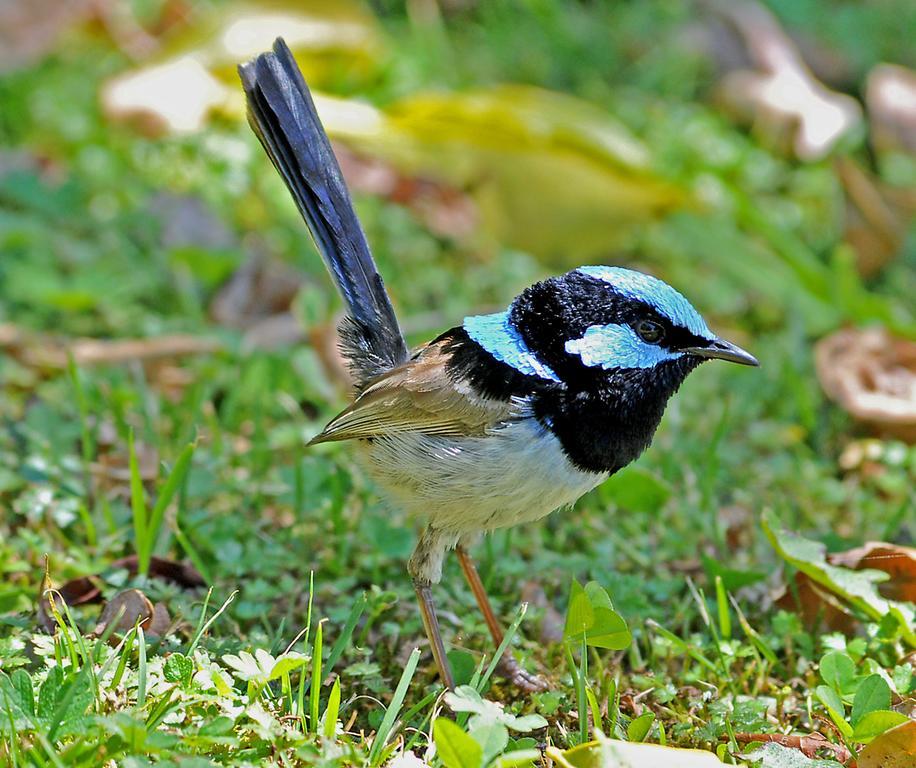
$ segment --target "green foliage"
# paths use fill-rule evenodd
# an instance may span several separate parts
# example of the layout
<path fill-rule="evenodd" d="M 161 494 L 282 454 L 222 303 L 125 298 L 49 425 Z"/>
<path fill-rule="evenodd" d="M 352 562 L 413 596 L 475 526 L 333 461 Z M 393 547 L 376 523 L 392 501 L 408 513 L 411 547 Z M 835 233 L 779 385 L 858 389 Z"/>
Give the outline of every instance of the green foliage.
<path fill-rule="evenodd" d="M 446 718 L 439 718 L 435 720 L 433 726 L 433 735 L 438 754 L 446 768 L 480 768 L 483 764 L 483 749 L 477 741 L 467 734 L 457 725 Z"/>

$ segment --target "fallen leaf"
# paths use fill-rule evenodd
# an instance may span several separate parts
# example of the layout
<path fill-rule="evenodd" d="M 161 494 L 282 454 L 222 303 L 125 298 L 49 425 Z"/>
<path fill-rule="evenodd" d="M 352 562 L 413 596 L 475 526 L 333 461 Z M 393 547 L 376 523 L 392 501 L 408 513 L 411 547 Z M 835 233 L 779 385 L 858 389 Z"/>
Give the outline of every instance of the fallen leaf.
<path fill-rule="evenodd" d="M 166 605 L 162 602 L 156 602 L 153 607 L 153 614 L 147 630 L 147 635 L 160 637 L 164 636 L 168 633 L 171 626 L 171 619 Z"/>
<path fill-rule="evenodd" d="M 164 603 L 158 602 L 154 605 L 140 589 L 129 589 L 116 594 L 104 607 L 92 635 L 100 636 L 116 621 L 114 631 L 122 633 L 129 631 L 137 622 L 149 636 L 161 637 L 167 633 L 171 625 L 171 619 Z"/>
<path fill-rule="evenodd" d="M 128 123 L 146 135 L 155 136 L 165 133 L 190 133 L 201 129 L 207 117 L 219 107 L 227 108 L 232 98 L 231 90 L 211 73 L 200 59 L 193 55 L 185 55 L 168 61 L 117 77 L 106 83 L 102 90 L 102 104 L 107 116 L 111 119 Z"/>
<path fill-rule="evenodd" d="M 848 635 L 853 633 L 858 623 L 857 618 L 845 604 L 834 594 L 821 586 L 802 571 L 798 571 L 794 574 L 792 584 L 784 586 L 773 602 L 780 608 L 787 611 L 799 613 L 806 628 L 813 630 L 821 626 L 831 631 L 837 631 Z"/>
<path fill-rule="evenodd" d="M 859 752 L 857 764 L 858 768 L 914 768 L 916 764 L 916 719 L 886 731 L 876 738 Z"/>
<path fill-rule="evenodd" d="M 833 753 L 837 760 L 843 763 L 847 762 L 851 756 L 849 749 L 843 745 L 830 742 L 823 734 L 817 732 L 805 735 L 770 733 L 734 733 L 734 739 L 738 744 L 750 744 L 756 742 L 777 744 L 790 749 L 798 750 L 807 758 L 816 758 L 820 750 L 828 750 Z"/>
<path fill-rule="evenodd" d="M 214 320 L 227 327 L 244 330 L 243 347 L 250 349 L 269 349 L 296 344 L 304 340 L 306 333 L 301 323 L 292 313 L 291 307 L 303 282 L 303 275 L 281 261 L 254 255 L 232 274 L 216 294 L 210 304 L 209 313 Z"/>
<path fill-rule="evenodd" d="M 153 617 L 154 609 L 153 605 L 143 592 L 138 589 L 130 589 L 118 593 L 106 604 L 93 631 L 92 635 L 101 636 L 111 624 L 115 622 L 114 629 L 123 633 L 128 631 L 138 622 L 145 630 L 149 628 Z"/>
<path fill-rule="evenodd" d="M 880 153 L 900 150 L 916 154 L 916 72 L 903 66 L 891 64 L 879 64 L 871 70 L 866 81 L 865 98 L 870 121 L 870 132 L 876 148 Z"/>
<path fill-rule="evenodd" d="M 916 548 L 882 542 L 867 542 L 863 546 L 843 552 L 830 554 L 827 558 L 830 563 L 855 570 L 869 569 L 883 571 L 889 575 L 889 579 L 879 584 L 878 589 L 885 598 L 892 600 L 916 603 Z"/>
<path fill-rule="evenodd" d="M 860 614 L 875 622 L 879 622 L 890 616 L 897 622 L 901 636 L 912 647 L 916 647 L 916 608 L 908 603 L 887 600 L 878 592 L 877 583 L 886 579 L 885 575 L 873 570 L 857 571 L 831 564 L 826 558 L 826 547 L 821 543 L 806 539 L 796 533 L 786 530 L 772 514 L 766 513 L 763 517 L 762 524 L 764 532 L 773 547 L 784 560 L 811 579 L 814 584 L 831 593 Z"/>
<path fill-rule="evenodd" d="M 719 768 L 723 765 L 714 753 L 698 750 L 680 749 L 653 744 L 636 743 L 604 738 L 563 751 L 551 746 L 547 748 L 546 755 L 554 760 L 556 764 L 570 766 L 574 768 L 675 768 Z"/>
<path fill-rule="evenodd" d="M 889 435 L 912 442 L 916 441 L 916 342 L 893 336 L 883 328 L 870 328 L 865 330 L 845 329 L 824 338 L 815 346 L 815 360 L 818 377 L 827 395 L 859 421 L 881 434 Z"/>
<path fill-rule="evenodd" d="M 201 19 L 184 34 L 173 38 L 159 59 L 142 68 L 125 72 L 108 81 L 102 89 L 102 107 L 109 119 L 130 123 L 150 135 L 199 131 L 213 113 L 222 113 L 242 117 L 244 113 L 241 92 L 237 85 L 235 70 L 237 64 L 269 48 L 280 31 L 295 53 L 308 82 L 319 86 L 331 77 L 369 75 L 375 71 L 384 51 L 384 44 L 376 20 L 363 4 L 352 0 L 275 0 L 267 7 L 261 3 L 235 3 Z"/>
<path fill-rule="evenodd" d="M 415 213 L 431 232 L 443 237 L 465 239 L 471 237 L 479 227 L 479 211 L 472 197 L 462 190 L 431 178 L 412 176 L 400 171 L 391 163 L 378 158 L 359 154 L 338 142 L 333 147 L 348 185 L 356 191 L 377 196 L 405 206 Z"/>
<path fill-rule="evenodd" d="M 193 565 L 155 556 L 150 559 L 150 565 L 148 573 L 150 577 L 163 579 L 174 583 L 186 589 L 200 588 L 206 586 L 206 582 Z M 138 568 L 138 559 L 136 555 L 132 555 L 112 561 L 109 566 L 109 570 L 126 568 L 132 576 L 136 575 Z"/>
<path fill-rule="evenodd" d="M 710 7 L 738 31 L 755 69 L 730 72 L 720 85 L 721 98 L 737 114 L 768 134 L 770 139 L 778 141 L 781 136 L 790 136 L 792 152 L 802 160 L 815 161 L 827 155 L 843 137 L 862 125 L 862 109 L 852 97 L 829 90 L 812 74 L 794 43 L 771 12 L 759 3 L 745 0 L 730 0 L 726 2 L 707 2 Z"/>
<path fill-rule="evenodd" d="M 908 223 L 916 212 L 916 192 L 892 187 L 864 169 L 860 164 L 850 158 L 842 157 L 836 160 L 835 167 L 846 197 L 844 224 L 844 239 L 855 249 L 857 270 L 865 277 L 872 276 L 896 258 L 903 248 Z"/>
<path fill-rule="evenodd" d="M 751 753 L 741 756 L 752 761 L 757 768 L 842 768 L 842 764 L 834 760 L 812 759 L 799 750 L 790 748 L 774 742 L 770 742 Z"/>
<path fill-rule="evenodd" d="M 528 86 L 506 85 L 461 92 L 418 94 L 392 104 L 383 111 L 334 99 L 316 98 L 317 108 L 331 136 L 365 156 L 380 158 L 404 176 L 432 181 L 446 188 L 463 191 L 473 203 L 482 239 L 519 248 L 562 265 L 600 256 L 648 221 L 693 204 L 690 193 L 653 173 L 648 149 L 603 108 L 569 95 Z"/>
<path fill-rule="evenodd" d="M 81 577 L 70 580 L 60 587 L 58 591 L 65 602 L 70 606 L 75 606 L 85 604 L 89 604 L 101 601 L 101 588 L 96 577 Z"/>
<path fill-rule="evenodd" d="M 243 329 L 248 328 L 260 320 L 288 312 L 303 280 L 303 276 L 287 264 L 278 260 L 254 256 L 241 266 L 217 292 L 209 307 L 210 316 L 219 323 L 227 327 Z"/>
<path fill-rule="evenodd" d="M 71 579 L 55 590 L 68 606 L 97 603 L 102 601 L 102 587 L 104 579 L 104 573 L 125 568 L 131 576 L 136 576 L 138 569 L 138 559 L 135 554 L 111 562 L 104 572 L 90 576 Z M 206 586 L 206 582 L 193 565 L 175 561 L 165 558 L 152 556 L 148 573 L 151 578 L 157 578 L 169 581 L 185 589 L 192 589 Z M 47 573 L 41 585 L 42 593 L 52 587 Z"/>

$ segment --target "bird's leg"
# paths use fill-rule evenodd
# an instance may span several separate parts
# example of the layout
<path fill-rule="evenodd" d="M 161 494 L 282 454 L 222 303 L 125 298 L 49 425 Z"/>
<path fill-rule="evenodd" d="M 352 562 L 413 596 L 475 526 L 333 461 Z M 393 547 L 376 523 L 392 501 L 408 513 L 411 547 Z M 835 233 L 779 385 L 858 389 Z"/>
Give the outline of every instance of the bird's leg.
<path fill-rule="evenodd" d="M 442 682 L 451 690 L 455 687 L 454 680 L 442 639 L 431 590 L 431 585 L 440 581 L 443 558 L 447 544 L 441 533 L 428 526 L 422 533 L 411 557 L 408 563 L 408 570 L 413 580 L 424 626 Z"/>
<path fill-rule="evenodd" d="M 432 595 L 430 584 L 414 580 L 414 584 L 425 629 L 438 670 L 441 680 L 450 691 L 456 687 L 441 635 Z"/>
<path fill-rule="evenodd" d="M 495 645 L 498 649 L 504 638 L 504 630 L 495 615 L 473 560 L 468 552 L 462 545 L 457 545 L 456 551 L 462 570 L 485 620 Z M 500 673 L 519 688 L 528 692 L 544 691 L 548 686 L 545 680 L 524 670 L 510 651 L 507 648 L 499 662 Z"/>

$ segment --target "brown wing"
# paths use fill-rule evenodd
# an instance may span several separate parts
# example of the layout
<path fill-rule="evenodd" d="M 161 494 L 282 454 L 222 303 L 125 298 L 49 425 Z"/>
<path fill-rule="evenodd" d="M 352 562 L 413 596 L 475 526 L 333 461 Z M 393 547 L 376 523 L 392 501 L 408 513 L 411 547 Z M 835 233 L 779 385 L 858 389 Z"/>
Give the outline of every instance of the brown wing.
<path fill-rule="evenodd" d="M 447 373 L 443 343 L 429 345 L 416 357 L 379 377 L 364 390 L 353 404 L 339 414 L 309 444 L 412 432 L 446 436 L 482 436 L 490 428 L 518 413 L 519 404 L 480 397 L 474 394 L 467 383 L 453 382 Z"/>

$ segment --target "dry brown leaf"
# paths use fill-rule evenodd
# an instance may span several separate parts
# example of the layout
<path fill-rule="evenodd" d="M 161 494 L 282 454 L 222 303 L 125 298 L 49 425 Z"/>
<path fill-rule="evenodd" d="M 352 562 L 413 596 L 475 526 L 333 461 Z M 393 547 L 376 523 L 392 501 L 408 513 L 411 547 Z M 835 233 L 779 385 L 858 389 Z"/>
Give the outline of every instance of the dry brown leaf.
<path fill-rule="evenodd" d="M 220 349 L 220 343 L 214 339 L 179 334 L 141 339 L 105 340 L 85 339 L 77 340 L 68 347 L 77 365 L 117 364 L 133 361 L 143 361 L 212 353 Z M 61 358 L 59 351 L 55 357 L 62 365 L 66 364 L 66 357 Z"/>
<path fill-rule="evenodd" d="M 881 434 L 892 436 L 912 442 L 916 441 L 916 342 L 892 336 L 884 329 L 873 328 L 865 330 L 844 329 L 820 341 L 814 350 L 817 374 L 826 394 L 840 405 L 856 419 Z"/>
<path fill-rule="evenodd" d="M 92 633 L 97 636 L 102 635 L 113 623 L 115 631 L 126 632 L 138 623 L 146 630 L 149 626 L 152 620 L 154 608 L 150 600 L 138 589 L 128 589 L 117 594 L 106 604 Z"/>
<path fill-rule="evenodd" d="M 164 603 L 159 602 L 154 605 L 140 589 L 129 589 L 116 594 L 104 607 L 92 635 L 99 636 L 105 633 L 114 622 L 113 633 L 125 633 L 138 624 L 150 636 L 161 637 L 168 633 L 171 626 L 171 619 Z"/>
<path fill-rule="evenodd" d="M 807 757 L 812 759 L 817 758 L 819 750 L 826 750 L 832 752 L 836 760 L 844 763 L 850 759 L 851 753 L 845 746 L 831 742 L 821 733 L 817 732 L 806 735 L 789 735 L 774 733 L 734 733 L 734 739 L 738 744 L 750 744 L 755 742 L 768 743 L 775 743 L 785 747 L 799 750 Z"/>
<path fill-rule="evenodd" d="M 775 604 L 783 610 L 799 613 L 806 628 L 824 627 L 830 630 L 850 634 L 858 622 L 856 618 L 836 596 L 815 582 L 807 575 L 799 571 L 795 573 L 793 585 L 783 587 L 782 591 L 775 599 Z"/>
<path fill-rule="evenodd" d="M 706 4 L 738 31 L 755 69 L 734 71 L 725 76 L 721 85 L 721 95 L 727 106 L 777 142 L 784 136 L 789 137 L 793 153 L 802 160 L 814 161 L 827 156 L 840 139 L 862 122 L 862 111 L 857 101 L 851 97 L 828 89 L 812 74 L 795 44 L 773 15 L 760 3 L 743 0 L 707 0 Z"/>
<path fill-rule="evenodd" d="M 153 611 L 153 615 L 149 625 L 145 630 L 151 636 L 163 637 L 169 632 L 172 622 L 166 605 L 162 602 L 157 602 L 154 606 Z"/>
<path fill-rule="evenodd" d="M 913 191 L 889 186 L 850 158 L 838 158 L 835 167 L 846 196 L 844 238 L 856 252 L 858 271 L 865 276 L 871 276 L 897 257 L 903 246 L 908 222 L 916 212 L 916 195 Z"/>
<path fill-rule="evenodd" d="M 359 154 L 336 142 L 334 149 L 344 175 L 351 188 L 364 193 L 381 197 L 408 207 L 420 218 L 430 231 L 440 236 L 461 239 L 470 237 L 479 227 L 479 211 L 472 198 L 457 188 L 435 180 L 401 173 L 394 165 L 382 159 Z"/>
<path fill-rule="evenodd" d="M 148 576 L 170 581 L 186 589 L 200 588 L 206 586 L 206 582 L 193 565 L 155 556 L 153 556 L 150 561 Z M 132 576 L 137 574 L 138 566 L 138 559 L 136 555 L 131 555 L 111 562 L 109 569 L 117 569 L 126 568 Z"/>
<path fill-rule="evenodd" d="M 865 96 L 873 142 L 879 152 L 900 150 L 916 154 L 916 72 L 903 66 L 887 64 L 880 64 L 872 69 L 868 76 Z"/>
<path fill-rule="evenodd" d="M 868 542 L 862 546 L 845 552 L 829 555 L 827 559 L 831 564 L 838 565 L 856 570 L 871 569 L 886 572 L 890 577 L 888 581 L 879 585 L 879 590 L 886 599 L 916 603 L 916 549 L 883 542 Z"/>
<path fill-rule="evenodd" d="M 118 593 L 105 605 L 92 634 L 98 636 L 104 633 L 113 622 L 117 622 L 112 632 L 122 633 L 130 630 L 138 621 L 148 635 L 161 637 L 168 633 L 172 625 L 167 607 L 162 601 L 153 605 L 140 589 L 129 589 Z M 46 557 L 45 570 L 39 590 L 37 616 L 39 622 L 50 635 L 57 631 L 58 624 L 54 616 L 54 610 L 63 615 L 63 607 L 102 602 L 101 575 L 71 579 L 59 589 L 54 589 L 50 578 L 48 561 Z M 158 557 L 151 557 L 148 575 L 153 578 L 159 578 L 173 582 L 184 588 L 196 588 L 205 586 L 204 580 L 193 566 Z M 113 561 L 107 570 L 126 569 L 133 575 L 137 574 L 138 557 L 134 555 Z"/>
<path fill-rule="evenodd" d="M 858 768 L 916 768 L 916 721 L 910 721 L 885 732 L 876 738 L 859 752 L 857 764 Z"/>
<path fill-rule="evenodd" d="M 243 347 L 250 349 L 270 349 L 297 344 L 303 341 L 306 335 L 302 325 L 291 311 L 292 304 L 303 282 L 303 275 L 281 261 L 255 255 L 243 264 L 216 293 L 209 307 L 210 316 L 217 322 L 227 327 L 244 330 Z"/>
<path fill-rule="evenodd" d="M 102 601 L 102 593 L 98 578 L 94 576 L 71 579 L 58 589 L 60 595 L 68 606 L 74 606 L 93 603 Z"/>
<path fill-rule="evenodd" d="M 288 312 L 303 281 L 303 275 L 280 260 L 254 256 L 242 265 L 217 292 L 209 307 L 210 316 L 220 324 L 230 328 L 245 329 L 252 327 L 257 321 Z"/>
<path fill-rule="evenodd" d="M 882 542 L 869 542 L 862 546 L 848 551 L 826 555 L 829 564 L 856 570 L 881 570 L 889 575 L 889 580 L 877 586 L 884 599 L 916 603 L 916 549 Z M 859 622 L 838 597 L 815 582 L 803 572 L 795 572 L 793 588 L 785 587 L 775 602 L 782 609 L 800 613 L 806 626 L 810 628 L 820 625 L 830 630 L 851 634 Z"/>

